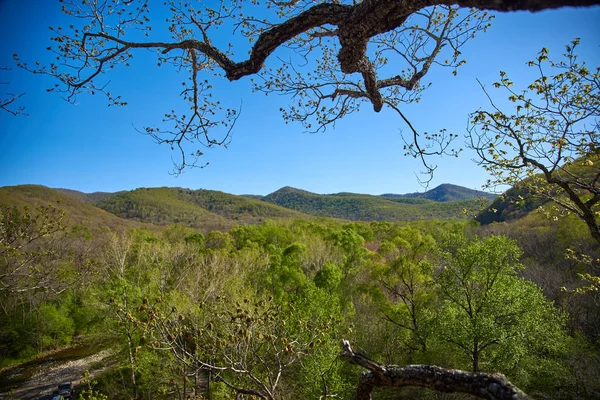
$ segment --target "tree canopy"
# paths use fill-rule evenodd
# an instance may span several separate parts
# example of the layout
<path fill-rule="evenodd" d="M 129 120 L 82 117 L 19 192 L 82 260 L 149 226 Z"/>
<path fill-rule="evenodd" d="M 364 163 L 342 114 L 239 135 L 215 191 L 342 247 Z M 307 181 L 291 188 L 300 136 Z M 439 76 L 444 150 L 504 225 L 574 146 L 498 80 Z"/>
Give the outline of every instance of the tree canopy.
<path fill-rule="evenodd" d="M 239 114 L 239 106 L 226 106 L 211 96 L 214 83 L 222 76 L 231 81 L 252 75 L 255 90 L 267 93 L 276 92 L 291 95 L 293 102 L 280 110 L 286 120 L 300 122 L 309 130 L 323 129 L 367 103 L 379 112 L 385 105 L 395 110 L 411 129 L 413 137 L 406 140 L 408 153 L 423 159 L 426 155 L 446 152 L 453 135 L 443 132 L 429 136 L 434 141 L 423 147 L 417 140 L 418 133 L 399 108 L 400 104 L 418 101 L 426 86 L 420 82 L 434 64 L 454 70 L 464 64 L 460 49 L 470 39 L 488 28 L 492 17 L 486 10 L 504 11 L 525 10 L 534 11 L 565 6 L 590 6 L 597 1 L 451 1 L 396 1 L 374 0 L 359 2 L 255 1 L 250 4 L 239 0 L 221 1 L 210 6 L 201 3 L 166 1 L 170 14 L 165 23 L 156 20 L 147 0 L 129 1 L 119 0 L 93 1 L 63 1 L 63 12 L 72 18 L 72 25 L 52 28 L 54 45 L 47 48 L 56 55 L 56 62 L 46 65 L 29 65 L 15 56 L 19 65 L 36 73 L 53 75 L 59 82 L 49 91 L 58 91 L 73 103 L 81 93 L 103 93 L 112 105 L 125 105 L 127 101 L 118 94 L 107 91 L 106 84 L 111 69 L 128 66 L 135 54 L 145 49 L 155 50 L 158 65 L 169 65 L 186 72 L 187 78 L 182 83 L 181 97 L 189 106 L 189 110 L 165 110 L 164 125 L 145 127 L 145 133 L 181 152 L 176 165 L 178 170 L 193 165 L 206 165 L 198 162 L 204 148 L 228 144 L 232 128 Z M 230 44 L 214 39 L 218 30 L 232 32 L 234 39 Z M 236 61 L 239 57 L 247 49 L 247 59 Z M 247 45 L 238 44 L 238 39 L 247 40 Z"/>

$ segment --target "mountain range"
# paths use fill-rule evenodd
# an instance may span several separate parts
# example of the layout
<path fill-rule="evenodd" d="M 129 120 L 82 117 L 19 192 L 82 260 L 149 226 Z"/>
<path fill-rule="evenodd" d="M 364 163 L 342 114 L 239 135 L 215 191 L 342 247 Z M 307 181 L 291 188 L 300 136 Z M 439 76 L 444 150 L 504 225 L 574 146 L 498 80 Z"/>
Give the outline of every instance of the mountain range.
<path fill-rule="evenodd" d="M 454 185 L 444 184 L 423 193 L 371 195 L 350 193 L 318 194 L 289 187 L 282 188 L 266 196 L 252 195 L 235 195 L 213 190 L 162 187 L 158 188 L 140 188 L 130 191 L 85 193 L 68 189 L 54 189 L 36 185 L 24 185 L 0 188 L 0 204 L 10 206 L 39 205 L 58 201 L 69 217 L 72 224 L 80 224 L 92 227 L 154 227 L 177 223 L 204 231 L 228 229 L 236 225 L 259 223 L 264 220 L 306 219 L 322 217 L 358 221 L 387 221 L 394 222 L 424 219 L 463 219 L 490 203 L 496 196 Z"/>

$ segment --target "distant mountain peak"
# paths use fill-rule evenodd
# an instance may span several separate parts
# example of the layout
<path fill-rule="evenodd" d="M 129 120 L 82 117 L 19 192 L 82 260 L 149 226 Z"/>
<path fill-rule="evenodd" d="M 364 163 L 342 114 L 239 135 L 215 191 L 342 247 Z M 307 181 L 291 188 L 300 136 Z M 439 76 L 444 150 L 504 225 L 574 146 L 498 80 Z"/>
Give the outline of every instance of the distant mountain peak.
<path fill-rule="evenodd" d="M 266 196 L 270 196 L 276 194 L 288 194 L 292 193 L 307 194 L 314 194 L 314 193 L 304 190 L 296 188 L 289 186 L 285 186 L 281 188 Z"/>
<path fill-rule="evenodd" d="M 445 202 L 467 200 L 485 197 L 490 200 L 496 199 L 497 195 L 452 184 L 444 183 L 432 189 L 424 192 L 417 192 L 405 194 L 383 194 L 380 196 L 393 199 L 398 198 L 420 198 L 432 200 L 438 202 Z"/>

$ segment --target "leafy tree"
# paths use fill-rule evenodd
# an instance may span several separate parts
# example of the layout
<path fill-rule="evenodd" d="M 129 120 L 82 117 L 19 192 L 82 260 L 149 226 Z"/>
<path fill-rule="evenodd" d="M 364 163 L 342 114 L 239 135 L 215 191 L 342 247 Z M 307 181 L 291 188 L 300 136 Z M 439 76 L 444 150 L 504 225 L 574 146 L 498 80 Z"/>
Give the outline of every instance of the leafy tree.
<path fill-rule="evenodd" d="M 326 262 L 320 270 L 316 273 L 314 280 L 315 285 L 320 288 L 333 291 L 337 289 L 341 282 L 343 277 L 342 272 L 339 266 L 332 262 Z"/>
<path fill-rule="evenodd" d="M 448 238 L 447 249 L 438 279 L 443 305 L 442 315 L 439 319 L 444 338 L 468 357 L 474 372 L 484 369 L 510 372 L 523 366 L 523 359 L 534 355 L 542 349 L 547 352 L 562 345 L 561 321 L 556 311 L 533 283 L 520 278 L 516 274 L 522 267 L 518 262 L 521 252 L 516 243 L 501 236 L 494 236 L 481 240 L 468 241 L 463 237 L 453 235 Z"/>
<path fill-rule="evenodd" d="M 598 122 L 600 115 L 600 67 L 590 70 L 584 62 L 579 61 L 575 52 L 579 42 L 576 38 L 566 49 L 563 59 L 556 61 L 550 59 L 548 49 L 542 49 L 536 59 L 527 63 L 540 76 L 523 90 L 517 90 L 505 71 L 500 71 L 500 80 L 493 85 L 507 92 L 509 101 L 516 105 L 513 113 L 502 111 L 485 89 L 490 101 L 491 111 L 481 110 L 472 114 L 472 125 L 470 129 L 470 145 L 477 151 L 480 163 L 493 176 L 487 183 L 489 188 L 498 185 L 518 186 L 522 192 L 549 200 L 568 213 L 576 215 L 586 223 L 594 240 L 600 244 L 600 146 L 600 132 Z M 520 196 L 517 200 L 524 203 L 526 199 Z"/>
<path fill-rule="evenodd" d="M 268 268 L 264 273 L 265 286 L 275 297 L 278 301 L 288 296 L 288 294 L 297 293 L 309 282 L 302 268 L 303 260 L 305 256 L 306 248 L 301 244 L 295 243 L 283 248 L 277 248 L 272 245 L 267 245 L 268 257 Z"/>
<path fill-rule="evenodd" d="M 169 40 L 155 39 L 158 29 L 146 0 L 131 1 L 114 0 L 109 3 L 94 1 L 79 2 L 63 1 L 62 11 L 73 19 L 67 27 L 52 27 L 54 45 L 49 47 L 58 60 L 46 66 L 30 67 L 14 55 L 21 67 L 57 78 L 58 84 L 48 90 L 60 92 L 73 103 L 80 93 L 105 94 L 111 105 L 126 105 L 120 95 L 108 91 L 102 78 L 114 68 L 128 65 L 135 54 L 147 48 L 156 51 L 158 65 L 172 65 L 188 74 L 180 96 L 190 105 L 185 112 L 167 111 L 163 126 L 148 127 L 144 130 L 158 141 L 180 151 L 181 157 L 176 168 L 195 165 L 202 151 L 189 152 L 183 146 L 188 141 L 208 148 L 229 143 L 230 132 L 238 116 L 236 108 L 225 108 L 220 101 L 211 98 L 214 80 L 223 75 L 231 81 L 254 75 L 254 88 L 265 93 L 277 92 L 292 95 L 295 103 L 281 110 L 285 119 L 302 123 L 309 130 L 324 129 L 346 115 L 356 111 L 364 104 L 370 104 L 377 113 L 385 106 L 395 110 L 411 129 L 413 136 L 407 143 L 407 151 L 418 157 L 445 151 L 452 136 L 442 132 L 431 135 L 440 146 L 436 149 L 418 146 L 416 131 L 401 111 L 398 105 L 417 101 L 427 85 L 422 80 L 434 64 L 454 71 L 466 62 L 461 56 L 462 45 L 490 26 L 491 17 L 486 10 L 508 11 L 519 10 L 533 11 L 570 5 L 590 5 L 598 2 L 589 0 L 535 1 L 458 0 L 452 1 L 389 1 L 385 0 L 312 2 L 303 0 L 283 1 L 268 0 L 249 3 L 237 0 L 220 1 L 215 4 L 167 1 L 164 10 L 171 14 L 166 18 Z M 233 58 L 233 44 L 218 46 L 214 40 L 218 30 L 228 30 L 248 41 L 250 47 L 248 59 L 237 62 Z M 290 57 L 271 57 L 278 49 L 288 49 Z M 388 65 L 394 65 L 394 72 L 389 71 Z M 213 134 L 221 128 L 222 135 Z"/>
<path fill-rule="evenodd" d="M 39 316 L 36 322 L 39 346 L 38 349 L 40 351 L 53 345 L 61 345 L 70 344 L 73 335 L 75 331 L 75 326 L 74 321 L 69 317 L 68 310 L 64 305 L 48 303 L 41 305 L 38 311 Z"/>
<path fill-rule="evenodd" d="M 364 247 L 365 241 L 362 236 L 350 227 L 346 227 L 343 229 L 332 232 L 328 239 L 334 246 L 336 248 L 342 251 L 343 256 L 343 260 L 341 264 L 342 271 L 345 278 L 349 275 L 356 272 L 357 269 L 365 258 L 368 252 Z"/>
<path fill-rule="evenodd" d="M 232 240 L 229 234 L 224 232 L 216 231 L 212 231 L 206 238 L 205 242 L 205 246 L 210 249 L 218 250 L 222 250 L 227 251 L 231 246 Z"/>
<path fill-rule="evenodd" d="M 188 239 L 192 234 L 193 230 L 180 224 L 175 223 L 170 225 L 164 230 L 163 235 L 166 241 L 173 244 L 183 242 L 187 240 L 195 240 L 193 239 Z"/>
<path fill-rule="evenodd" d="M 5 308 L 4 301 L 9 294 L 40 290 L 49 290 L 53 288 L 52 281 L 55 277 L 52 270 L 40 267 L 39 263 L 43 260 L 50 258 L 53 254 L 53 248 L 50 243 L 43 243 L 54 234 L 65 230 L 64 212 L 52 205 L 35 207 L 33 212 L 28 208 L 21 210 L 15 207 L 10 208 L 4 206 L 0 208 L 0 296 L 3 300 L 1 304 Z"/>
<path fill-rule="evenodd" d="M 191 245 L 197 246 L 199 248 L 203 248 L 206 240 L 206 237 L 201 233 L 196 233 L 185 236 L 184 240 L 186 244 Z"/>
<path fill-rule="evenodd" d="M 385 318 L 395 329 L 397 337 L 396 341 L 409 353 L 426 352 L 434 314 L 436 296 L 433 287 L 433 266 L 427 256 L 432 253 L 436 243 L 430 235 L 426 235 L 414 228 L 405 227 L 391 240 L 382 242 L 377 252 L 383 259 L 383 263 L 376 265 L 373 269 L 371 280 L 373 287 L 371 293 L 378 303 L 379 307 Z"/>

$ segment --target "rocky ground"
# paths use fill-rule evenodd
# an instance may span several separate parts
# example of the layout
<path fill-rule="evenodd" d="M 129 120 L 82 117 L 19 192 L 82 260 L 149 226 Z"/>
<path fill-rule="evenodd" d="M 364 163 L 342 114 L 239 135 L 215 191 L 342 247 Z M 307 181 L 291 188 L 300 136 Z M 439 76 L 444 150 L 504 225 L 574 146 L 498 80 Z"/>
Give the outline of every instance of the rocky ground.
<path fill-rule="evenodd" d="M 92 377 L 103 369 L 109 357 L 113 353 L 109 350 L 105 350 L 98 353 L 94 354 L 75 360 L 51 363 L 44 362 L 37 372 L 33 373 L 31 377 L 25 381 L 19 384 L 19 386 L 8 393 L 0 393 L 0 399 L 51 399 L 53 394 L 59 383 L 71 381 L 76 390 L 79 388 L 84 371 L 88 370 Z M 14 367 L 15 373 L 18 373 L 20 367 Z"/>

